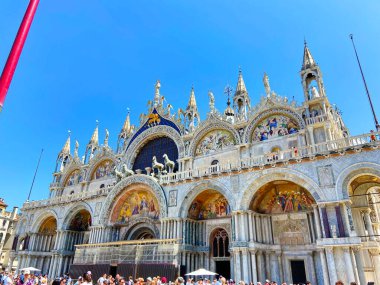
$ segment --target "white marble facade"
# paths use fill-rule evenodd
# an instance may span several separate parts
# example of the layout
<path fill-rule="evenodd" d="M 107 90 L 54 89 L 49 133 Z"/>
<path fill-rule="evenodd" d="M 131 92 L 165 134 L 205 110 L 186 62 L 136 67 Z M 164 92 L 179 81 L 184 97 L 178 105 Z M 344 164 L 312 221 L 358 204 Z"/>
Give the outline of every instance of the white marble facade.
<path fill-rule="evenodd" d="M 18 260 L 19 267 L 36 266 L 53 276 L 65 273 L 74 260 L 75 245 L 107 243 L 117 241 L 144 239 L 176 239 L 176 262 L 188 271 L 202 267 L 215 270 L 234 279 L 254 282 L 269 279 L 292 283 L 297 276 L 303 275 L 314 284 L 333 284 L 338 278 L 345 282 L 356 281 L 363 285 L 370 281 L 380 284 L 380 209 L 377 203 L 380 186 L 380 166 L 379 133 L 374 132 L 357 136 L 350 136 L 337 109 L 332 107 L 325 92 L 321 73 L 305 44 L 301 75 L 305 100 L 301 105 L 278 95 L 270 89 L 268 77 L 264 77 L 265 95 L 257 106 L 252 106 L 240 72 L 237 87 L 225 112 L 219 114 L 210 98 L 210 110 L 206 119 L 200 122 L 193 89 L 186 110 L 171 115 L 171 105 L 164 106 L 159 82 L 147 113 L 140 116 L 140 126 L 135 129 L 131 126 L 128 115 L 119 136 L 117 150 L 113 151 L 108 145 L 108 134 L 103 145 L 99 145 L 97 125 L 82 160 L 78 156 L 78 143 L 72 156 L 70 152 L 70 136 L 58 157 L 49 199 L 24 203 L 17 231 L 17 239 L 11 257 Z M 150 145 L 155 143 L 163 149 L 172 142 L 178 152 L 167 149 L 177 166 L 164 170 L 142 156 L 152 154 Z M 159 164 L 164 162 L 160 155 L 155 153 Z M 165 144 L 158 144 L 163 137 Z"/>

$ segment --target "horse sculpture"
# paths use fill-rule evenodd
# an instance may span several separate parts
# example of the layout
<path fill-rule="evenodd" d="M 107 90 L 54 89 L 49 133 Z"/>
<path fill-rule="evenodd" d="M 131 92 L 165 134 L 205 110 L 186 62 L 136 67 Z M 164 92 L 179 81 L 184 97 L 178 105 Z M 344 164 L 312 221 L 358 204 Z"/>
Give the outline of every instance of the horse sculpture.
<path fill-rule="evenodd" d="M 160 174 L 163 169 L 164 169 L 164 165 L 161 163 L 157 162 L 156 156 L 153 156 L 152 161 L 152 167 L 153 169 L 157 169 Z"/>
<path fill-rule="evenodd" d="M 134 174 L 133 170 L 128 169 L 127 165 L 125 164 L 123 164 L 121 168 L 121 171 L 118 171 L 117 166 L 114 167 L 113 172 L 115 174 L 117 181 L 118 182 L 125 178 Z"/>
<path fill-rule="evenodd" d="M 126 164 L 123 164 L 122 167 L 122 171 L 124 175 L 124 177 L 128 177 L 129 176 L 134 175 L 134 171 L 129 169 L 128 168 Z"/>
<path fill-rule="evenodd" d="M 174 171 L 175 163 L 176 162 L 172 161 L 169 159 L 167 154 L 165 154 L 163 155 L 165 168 L 170 173 Z"/>

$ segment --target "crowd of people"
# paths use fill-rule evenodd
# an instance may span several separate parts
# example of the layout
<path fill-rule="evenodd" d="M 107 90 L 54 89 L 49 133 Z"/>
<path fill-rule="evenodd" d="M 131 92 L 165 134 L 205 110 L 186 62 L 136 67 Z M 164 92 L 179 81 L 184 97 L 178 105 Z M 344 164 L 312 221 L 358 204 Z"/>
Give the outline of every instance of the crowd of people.
<path fill-rule="evenodd" d="M 104 274 L 95 281 L 90 270 L 74 280 L 69 274 L 66 274 L 62 277 L 55 279 L 48 279 L 48 275 L 38 274 L 34 274 L 27 270 L 25 270 L 20 274 L 16 274 L 6 271 L 0 273 L 0 285 L 78 285 L 314 285 L 308 281 L 304 283 L 290 284 L 284 283 L 278 283 L 274 281 L 267 280 L 264 282 L 259 282 L 255 283 L 251 282 L 247 283 L 243 281 L 236 282 L 231 279 L 227 279 L 222 276 L 216 277 L 212 279 L 204 278 L 199 278 L 196 280 L 193 278 L 189 278 L 185 281 L 184 277 L 179 277 L 174 281 L 170 281 L 165 277 L 159 277 L 161 276 L 142 278 L 142 277 L 135 279 L 131 276 L 127 278 L 116 274 L 114 278 L 112 275 Z M 337 281 L 334 285 L 346 285 L 341 281 Z M 350 282 L 350 285 L 357 285 L 357 282 Z"/>

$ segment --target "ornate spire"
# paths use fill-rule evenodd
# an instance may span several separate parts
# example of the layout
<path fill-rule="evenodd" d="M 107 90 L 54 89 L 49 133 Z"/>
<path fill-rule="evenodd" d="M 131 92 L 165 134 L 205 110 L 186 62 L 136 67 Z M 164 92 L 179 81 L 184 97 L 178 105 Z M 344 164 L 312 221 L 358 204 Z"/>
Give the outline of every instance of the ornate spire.
<path fill-rule="evenodd" d="M 241 68 L 239 68 L 239 73 L 237 85 L 235 93 L 235 96 L 238 96 L 242 94 L 243 93 L 248 93 L 246 88 L 242 74 Z"/>
<path fill-rule="evenodd" d="M 64 146 L 63 147 L 61 151 L 62 154 L 70 154 L 70 147 L 71 141 L 70 139 L 71 133 L 70 129 L 68 132 L 68 137 L 66 141 Z"/>
<path fill-rule="evenodd" d="M 89 145 L 96 145 L 97 147 L 98 143 L 98 128 L 99 122 L 100 121 L 96 120 L 96 127 L 94 131 L 88 144 Z"/>
<path fill-rule="evenodd" d="M 195 109 L 196 111 L 197 107 L 196 100 L 194 91 L 194 87 L 192 87 L 189 100 L 187 108 L 187 110 L 191 109 Z"/>
<path fill-rule="evenodd" d="M 79 143 L 76 139 L 75 144 L 74 157 L 78 158 L 78 151 L 79 147 Z"/>
<path fill-rule="evenodd" d="M 309 68 L 315 65 L 317 65 L 316 64 L 307 45 L 306 39 L 304 42 L 304 50 L 303 61 L 302 70 Z"/>
<path fill-rule="evenodd" d="M 231 108 L 230 95 L 232 93 L 232 89 L 228 84 L 225 88 L 225 89 L 224 93 L 226 94 L 228 98 L 227 103 L 227 107 L 224 112 L 227 117 L 233 117 L 235 114 L 234 110 Z"/>
<path fill-rule="evenodd" d="M 120 133 L 129 133 L 131 129 L 130 118 L 130 113 L 128 108 L 128 112 L 123 126 Z"/>

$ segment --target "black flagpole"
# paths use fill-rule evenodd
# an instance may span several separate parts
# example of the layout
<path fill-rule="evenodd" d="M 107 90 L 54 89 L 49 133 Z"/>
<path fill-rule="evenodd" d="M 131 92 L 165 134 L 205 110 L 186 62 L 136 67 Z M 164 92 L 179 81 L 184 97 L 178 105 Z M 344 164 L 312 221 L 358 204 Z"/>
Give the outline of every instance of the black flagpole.
<path fill-rule="evenodd" d="M 31 194 L 34 183 L 36 176 L 39 166 L 43 151 L 43 149 L 41 149 L 41 151 L 38 162 L 34 175 L 31 186 L 29 192 L 27 200 L 28 203 L 31 195 Z"/>
<path fill-rule="evenodd" d="M 367 96 L 369 101 L 373 116 L 374 117 L 375 127 L 378 132 L 380 131 L 380 126 L 378 122 L 374 108 L 372 102 L 371 98 L 366 82 L 362 69 L 358 55 L 356 49 L 353 38 L 353 34 L 351 34 L 349 35 L 352 42 L 357 60 L 361 74 L 364 84 L 366 91 Z"/>

